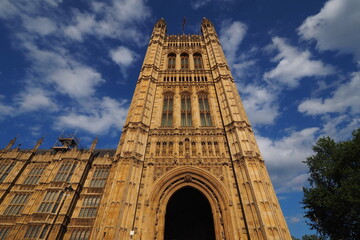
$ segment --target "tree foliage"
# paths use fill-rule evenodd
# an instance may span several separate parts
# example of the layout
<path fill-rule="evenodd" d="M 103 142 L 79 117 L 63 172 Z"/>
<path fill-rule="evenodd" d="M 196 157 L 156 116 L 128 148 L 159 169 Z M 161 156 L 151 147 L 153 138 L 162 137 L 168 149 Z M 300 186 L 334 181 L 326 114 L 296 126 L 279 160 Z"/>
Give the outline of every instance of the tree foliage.
<path fill-rule="evenodd" d="M 309 188 L 304 188 L 303 208 L 305 209 L 305 215 L 310 221 L 308 224 L 319 233 L 332 239 L 340 239 L 345 240 L 356 239 L 360 239 L 360 129 L 353 132 L 353 136 L 351 140 L 340 142 L 336 142 L 332 139 L 328 137 L 319 139 L 315 146 L 313 146 L 314 155 L 308 157 L 305 162 L 309 168 Z"/>

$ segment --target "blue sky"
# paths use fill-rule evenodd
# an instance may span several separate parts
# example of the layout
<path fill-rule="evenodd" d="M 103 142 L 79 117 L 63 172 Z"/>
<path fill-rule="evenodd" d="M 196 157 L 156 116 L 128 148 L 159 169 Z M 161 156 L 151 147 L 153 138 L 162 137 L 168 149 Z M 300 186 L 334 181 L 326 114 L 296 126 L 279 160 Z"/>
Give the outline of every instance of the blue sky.
<path fill-rule="evenodd" d="M 360 0 L 331 0 L 327 1 L 301 0 L 241 0 L 149 1 L 137 0 L 79 1 L 61 0 L 0 0 L 0 132 L 0 147 L 4 148 L 10 139 L 17 136 L 22 149 L 31 148 L 39 138 L 46 136 L 42 148 L 50 148 L 63 129 L 68 133 L 76 131 L 83 147 L 88 147 L 95 136 L 99 136 L 98 148 L 115 148 L 119 138 L 153 26 L 157 19 L 164 18 L 167 23 L 169 34 L 182 33 L 182 19 L 186 15 L 185 33 L 200 34 L 200 22 L 203 17 L 209 18 L 216 28 L 247 112 L 256 134 L 257 140 L 266 162 L 292 235 L 298 237 L 311 232 L 306 225 L 300 203 L 302 196 L 301 189 L 307 182 L 307 168 L 302 162 L 311 153 L 311 147 L 318 138 L 325 135 L 340 140 L 348 139 L 352 131 L 360 126 Z"/>

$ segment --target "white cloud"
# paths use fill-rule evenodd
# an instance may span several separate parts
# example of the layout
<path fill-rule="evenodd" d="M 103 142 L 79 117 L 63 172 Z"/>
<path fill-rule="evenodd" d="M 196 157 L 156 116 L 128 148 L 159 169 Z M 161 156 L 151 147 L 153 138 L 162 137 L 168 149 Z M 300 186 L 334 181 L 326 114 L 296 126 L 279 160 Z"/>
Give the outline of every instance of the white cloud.
<path fill-rule="evenodd" d="M 323 99 L 321 98 L 316 98 L 308 99 L 302 102 L 298 107 L 298 111 L 311 115 L 315 115 L 327 113 L 332 113 L 336 112 L 340 113 L 347 112 L 349 109 L 352 114 L 360 113 L 360 72 L 353 73 L 350 81 L 342 85 L 335 90 L 331 97 Z"/>
<path fill-rule="evenodd" d="M 120 102 L 108 97 L 104 97 L 100 100 L 94 99 L 91 104 L 92 108 L 88 107 L 84 109 L 87 112 L 83 113 L 77 112 L 66 114 L 62 116 L 58 117 L 55 127 L 58 129 L 69 128 L 81 129 L 90 132 L 90 133 L 103 135 L 108 133 L 110 129 L 120 130 L 125 120 L 127 113 L 128 109 L 127 102 L 125 101 Z"/>
<path fill-rule="evenodd" d="M 19 107 L 17 110 L 20 112 L 24 112 L 33 111 L 41 109 L 45 109 L 48 111 L 57 111 L 58 107 L 56 103 L 54 103 L 50 96 L 50 94 L 45 91 L 44 90 L 39 88 L 29 87 L 24 91 L 19 94 L 15 99 L 17 99 L 15 101 Z"/>
<path fill-rule="evenodd" d="M 304 218 L 300 215 L 298 215 L 294 216 L 286 217 L 286 218 L 290 223 L 294 223 L 296 224 L 302 221 L 303 219 Z"/>
<path fill-rule="evenodd" d="M 249 84 L 244 87 L 239 87 L 246 112 L 249 117 L 251 124 L 258 125 L 264 125 L 273 124 L 275 119 L 279 115 L 276 91 L 268 88 Z"/>
<path fill-rule="evenodd" d="M 336 140 L 341 140 L 348 139 L 351 135 L 354 130 L 360 127 L 360 116 L 351 116 L 344 114 L 345 115 L 340 115 L 336 117 L 332 117 L 328 115 L 323 116 L 322 119 L 324 123 L 324 125 L 322 131 L 321 130 L 322 135 L 326 136 L 330 136 L 332 138 Z"/>
<path fill-rule="evenodd" d="M 194 10 L 195 8 L 195 10 L 200 8 L 206 5 L 212 1 L 210 0 L 198 0 L 194 1 L 191 1 L 191 5 Z"/>
<path fill-rule="evenodd" d="M 220 41 L 222 45 L 225 54 L 230 65 L 232 65 L 236 60 L 236 55 L 240 45 L 242 41 L 245 36 L 247 30 L 247 26 L 243 23 L 239 21 L 235 21 L 231 23 L 228 21 L 224 21 L 220 30 Z"/>
<path fill-rule="evenodd" d="M 301 37 L 307 40 L 315 40 L 317 44 L 317 48 L 320 50 L 337 50 L 344 53 L 354 54 L 357 59 L 360 60 L 360 33 L 359 29 L 360 23 L 360 0 L 329 0 L 324 6 L 319 13 L 306 19 L 298 29 L 298 32 Z"/>
<path fill-rule="evenodd" d="M 42 17 L 33 17 L 35 18 L 28 17 L 24 17 L 24 19 L 23 23 L 25 28 L 29 31 L 35 33 L 37 33 L 44 36 L 52 33 L 56 31 L 57 29 L 55 22 L 54 22 L 48 18 Z"/>
<path fill-rule="evenodd" d="M 5 97 L 4 95 L 0 95 L 0 119 L 3 117 L 10 115 L 13 115 L 14 114 L 16 109 L 11 106 L 9 106 L 5 104 L 1 103 L 2 100 L 6 98 Z"/>
<path fill-rule="evenodd" d="M 268 72 L 264 73 L 264 78 L 270 79 L 274 79 L 287 86 L 291 88 L 297 87 L 301 78 L 308 77 L 317 77 L 329 75 L 334 73 L 334 69 L 331 65 L 326 65 L 320 61 L 311 59 L 312 57 L 310 51 L 301 51 L 294 47 L 290 45 L 283 39 L 275 36 L 272 40 L 272 44 L 270 47 L 278 50 L 279 52 L 273 60 L 274 62 L 278 62 L 278 64 L 275 68 Z"/>
<path fill-rule="evenodd" d="M 103 2 L 97 1 L 92 2 L 92 12 L 86 12 L 74 11 L 73 15 L 74 15 L 72 23 L 65 27 L 64 28 L 64 33 L 72 39 L 82 41 L 85 35 L 95 35 L 98 37 L 104 37 L 115 38 L 123 40 L 130 40 L 142 45 L 144 41 L 143 35 L 137 25 L 137 24 L 141 23 L 151 15 L 150 10 L 143 0 L 109 0 L 106 5 Z"/>
<path fill-rule="evenodd" d="M 307 128 L 300 131 L 293 131 L 290 135 L 278 140 L 274 140 L 266 137 L 257 136 L 257 141 L 264 158 L 265 162 L 270 174 L 272 181 L 277 192 L 301 191 L 301 187 L 305 185 L 307 181 L 307 173 L 306 175 L 307 168 L 303 161 L 312 154 L 311 146 L 315 143 L 319 128 Z"/>
<path fill-rule="evenodd" d="M 127 67 L 133 63 L 138 57 L 138 55 L 133 51 L 123 46 L 121 46 L 117 48 L 110 51 L 110 56 L 112 60 L 120 66 L 123 67 Z"/>
<path fill-rule="evenodd" d="M 66 68 L 52 71 L 48 76 L 50 80 L 57 84 L 59 91 L 69 95 L 73 98 L 80 98 L 89 97 L 93 95 L 96 90 L 96 86 L 105 81 L 98 72 L 91 68 L 86 66 L 76 66 L 72 68 Z"/>

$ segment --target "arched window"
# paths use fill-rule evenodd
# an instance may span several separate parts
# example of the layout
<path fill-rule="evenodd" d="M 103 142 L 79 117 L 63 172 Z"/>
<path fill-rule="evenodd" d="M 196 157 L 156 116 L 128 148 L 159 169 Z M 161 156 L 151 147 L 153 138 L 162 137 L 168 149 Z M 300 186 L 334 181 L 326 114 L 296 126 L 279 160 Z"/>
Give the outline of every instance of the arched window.
<path fill-rule="evenodd" d="M 213 154 L 213 150 L 212 143 L 210 142 L 208 142 L 208 152 L 211 157 Z"/>
<path fill-rule="evenodd" d="M 162 145 L 162 155 L 165 156 L 166 154 L 167 147 L 167 143 L 165 142 L 163 142 Z"/>
<path fill-rule="evenodd" d="M 210 111 L 209 103 L 208 99 L 208 95 L 205 93 L 201 93 L 198 95 L 200 114 L 201 126 L 212 126 Z"/>
<path fill-rule="evenodd" d="M 194 55 L 193 53 L 194 65 L 194 69 L 197 70 L 201 70 L 203 67 L 201 54 L 199 53 L 195 53 Z"/>
<path fill-rule="evenodd" d="M 188 153 L 190 152 L 190 142 L 188 138 L 186 138 L 185 141 L 185 152 Z"/>
<path fill-rule="evenodd" d="M 179 156 L 183 156 L 184 147 L 183 142 L 179 142 Z"/>
<path fill-rule="evenodd" d="M 176 55 L 174 53 L 170 53 L 169 55 L 168 53 L 168 69 L 175 69 L 176 67 Z"/>
<path fill-rule="evenodd" d="M 184 127 L 188 126 L 192 126 L 191 105 L 191 97 L 189 93 L 183 93 L 181 96 L 181 126 Z"/>
<path fill-rule="evenodd" d="M 192 155 L 195 156 L 196 156 L 196 144 L 197 143 L 193 142 L 191 144 L 192 151 Z"/>
<path fill-rule="evenodd" d="M 168 155 L 171 156 L 172 156 L 173 152 L 173 142 L 169 142 L 168 151 Z"/>
<path fill-rule="evenodd" d="M 214 142 L 215 151 L 215 155 L 220 155 L 220 150 L 218 142 Z"/>
<path fill-rule="evenodd" d="M 158 156 L 160 155 L 160 151 L 161 143 L 159 142 L 157 142 L 156 147 L 155 155 Z"/>
<path fill-rule="evenodd" d="M 181 61 L 181 69 L 189 69 L 189 55 L 187 53 L 183 53 L 180 55 Z"/>
<path fill-rule="evenodd" d="M 172 126 L 173 112 L 173 94 L 169 93 L 168 93 L 164 95 L 163 107 L 162 114 L 162 119 L 161 126 Z"/>
<path fill-rule="evenodd" d="M 201 143 L 202 149 L 202 155 L 205 156 L 207 155 L 206 147 L 206 143 L 204 142 Z"/>

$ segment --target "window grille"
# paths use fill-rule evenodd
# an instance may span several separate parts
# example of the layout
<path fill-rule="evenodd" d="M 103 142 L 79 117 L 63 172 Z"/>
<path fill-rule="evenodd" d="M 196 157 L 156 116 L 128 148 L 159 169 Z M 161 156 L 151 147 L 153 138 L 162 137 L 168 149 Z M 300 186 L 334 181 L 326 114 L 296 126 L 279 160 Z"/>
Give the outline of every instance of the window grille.
<path fill-rule="evenodd" d="M 181 97 L 181 124 L 183 127 L 188 126 L 192 126 L 191 106 L 191 98 L 190 94 L 183 94 Z"/>
<path fill-rule="evenodd" d="M 29 198 L 30 194 L 16 194 L 12 200 L 10 204 L 6 209 L 4 213 L 4 215 L 17 215 L 21 214 L 22 211 Z"/>
<path fill-rule="evenodd" d="M 109 172 L 109 168 L 96 168 L 90 184 L 90 187 L 101 188 L 103 188 L 105 185 Z"/>
<path fill-rule="evenodd" d="M 195 156 L 196 156 L 196 144 L 197 143 L 193 142 L 191 144 L 192 151 L 192 155 Z"/>
<path fill-rule="evenodd" d="M 169 147 L 168 152 L 169 156 L 172 156 L 173 152 L 173 144 L 174 143 L 170 142 L 169 143 L 168 149 Z"/>
<path fill-rule="evenodd" d="M 220 155 L 220 149 L 218 143 L 219 142 L 214 142 L 215 151 L 215 155 Z"/>
<path fill-rule="evenodd" d="M 61 199 L 61 191 L 48 191 L 45 196 L 38 210 L 38 212 L 47 213 L 55 213 Z"/>
<path fill-rule="evenodd" d="M 70 181 L 71 178 L 76 167 L 76 163 L 63 163 L 60 168 L 54 180 L 55 181 L 57 182 L 68 181 L 66 182 Z"/>
<path fill-rule="evenodd" d="M 45 168 L 44 166 L 34 166 L 31 170 L 29 174 L 25 180 L 23 184 L 32 185 L 33 185 L 37 184 Z"/>
<path fill-rule="evenodd" d="M 163 142 L 162 145 L 162 155 L 165 156 L 166 154 L 167 147 L 167 143 L 165 142 Z"/>
<path fill-rule="evenodd" d="M 173 116 L 173 95 L 171 94 L 168 94 L 164 95 L 163 107 L 162 114 L 162 121 L 161 126 L 172 126 Z"/>
<path fill-rule="evenodd" d="M 0 164 L 0 183 L 2 183 L 11 171 L 15 165 L 15 163 L 13 162 L 9 163 L 4 163 Z"/>
<path fill-rule="evenodd" d="M 0 227 L 0 240 L 5 240 L 7 236 L 10 231 L 10 228 L 6 227 Z"/>
<path fill-rule="evenodd" d="M 158 156 L 160 155 L 160 149 L 161 143 L 159 142 L 157 142 L 156 147 L 155 155 Z"/>
<path fill-rule="evenodd" d="M 40 239 L 44 239 L 48 226 L 47 224 L 43 229 L 43 225 L 30 225 L 27 230 L 25 234 L 24 239 L 35 239 L 39 238 Z"/>
<path fill-rule="evenodd" d="M 213 147 L 211 142 L 208 142 L 208 152 L 211 157 L 213 154 Z"/>
<path fill-rule="evenodd" d="M 201 146 L 202 144 L 202 155 L 205 156 L 207 155 L 206 147 L 206 143 L 204 142 L 202 142 Z"/>
<path fill-rule="evenodd" d="M 203 67 L 202 63 L 202 59 L 201 54 L 197 53 L 196 52 L 193 56 L 194 60 L 194 66 L 195 70 L 201 70 Z"/>
<path fill-rule="evenodd" d="M 74 230 L 71 235 L 70 240 L 88 240 L 89 238 L 90 232 L 91 231 L 87 229 L 85 230 Z"/>
<path fill-rule="evenodd" d="M 176 67 L 176 55 L 174 53 L 170 53 L 168 56 L 168 69 L 175 69 Z"/>
<path fill-rule="evenodd" d="M 183 142 L 179 142 L 179 156 L 183 156 L 184 147 Z"/>
<path fill-rule="evenodd" d="M 198 98 L 199 102 L 200 115 L 201 125 L 202 126 L 212 126 L 211 119 L 209 103 L 207 94 L 199 94 Z"/>
<path fill-rule="evenodd" d="M 181 61 L 181 69 L 185 70 L 188 69 L 189 69 L 189 55 L 187 53 L 183 53 L 180 55 Z"/>
<path fill-rule="evenodd" d="M 82 207 L 79 214 L 79 217 L 86 218 L 91 218 L 96 216 L 97 211 L 101 198 L 100 196 L 86 196 L 84 199 Z"/>

